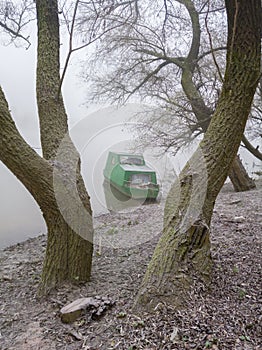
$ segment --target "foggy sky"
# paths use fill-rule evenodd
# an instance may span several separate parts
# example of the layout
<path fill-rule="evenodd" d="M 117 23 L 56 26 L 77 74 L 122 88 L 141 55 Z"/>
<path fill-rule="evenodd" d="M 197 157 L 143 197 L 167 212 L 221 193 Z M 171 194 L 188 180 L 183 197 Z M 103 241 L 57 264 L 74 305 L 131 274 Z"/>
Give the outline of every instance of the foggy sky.
<path fill-rule="evenodd" d="M 0 55 L 1 59 L 0 70 L 0 83 L 9 105 L 14 120 L 21 134 L 29 144 L 39 152 L 40 145 L 39 126 L 37 115 L 35 84 L 36 68 L 36 41 L 35 28 L 32 26 L 30 38 L 32 44 L 28 50 L 24 47 L 16 47 L 12 44 L 8 45 L 4 45 L 0 41 Z M 26 238 L 46 231 L 44 222 L 40 213 L 37 205 L 25 188 L 16 179 L 4 165 L 0 161 L 0 247 L 5 246 L 18 240 L 20 241 Z M 69 67 L 63 87 L 63 91 L 66 108 L 69 118 L 69 125 L 73 125 L 87 114 L 91 109 L 84 104 L 86 93 L 84 84 L 77 77 L 81 68 L 76 63 L 79 59 L 79 55 L 74 57 Z M 66 44 L 62 49 L 66 51 Z"/>
<path fill-rule="evenodd" d="M 121 112 L 112 107 L 95 111 L 98 106 L 87 106 L 85 102 L 86 96 L 86 87 L 79 77 L 81 68 L 79 62 L 84 57 L 84 53 L 77 54 L 72 60 L 63 85 L 63 95 L 69 119 L 69 125 L 72 129 L 72 136 L 83 158 L 83 174 L 90 192 L 92 205 L 98 213 L 103 209 L 103 195 L 101 191 L 102 178 L 101 173 L 108 149 L 113 145 L 117 148 L 118 144 L 124 147 L 129 137 L 121 128 L 113 125 L 128 119 L 139 106 L 130 105 Z M 18 128 L 25 140 L 39 152 L 40 143 L 35 92 L 36 58 L 36 40 L 34 30 L 31 32 L 32 45 L 27 51 L 24 47 L 16 48 L 12 45 L 8 46 L 0 45 L 0 55 L 1 59 L 0 70 L 0 83 L 8 101 L 10 110 Z M 23 186 L 0 161 L 0 248 L 36 235 L 46 232 L 44 221 L 37 205 L 31 196 Z M 250 155 L 242 151 L 242 155 L 245 162 L 250 161 L 251 166 L 254 160 L 250 160 Z M 185 159 L 179 159 L 177 165 L 177 170 L 181 169 Z M 61 51 L 66 51 L 66 45 L 63 45 Z M 91 138 L 97 134 L 97 139 Z M 106 129 L 110 124 L 112 128 Z"/>

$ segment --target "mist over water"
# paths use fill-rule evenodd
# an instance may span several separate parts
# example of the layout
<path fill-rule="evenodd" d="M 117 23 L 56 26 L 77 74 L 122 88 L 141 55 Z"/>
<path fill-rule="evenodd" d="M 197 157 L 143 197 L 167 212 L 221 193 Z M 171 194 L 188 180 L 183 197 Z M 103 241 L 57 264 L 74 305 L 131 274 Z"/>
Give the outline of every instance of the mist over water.
<path fill-rule="evenodd" d="M 130 118 L 140 107 L 139 105 L 128 105 L 130 106 L 118 109 L 114 107 L 106 108 L 91 114 L 74 125 L 70 130 L 70 134 L 74 142 L 80 153 L 82 165 L 82 174 L 90 196 L 94 217 L 108 212 L 105 197 L 103 185 L 104 180 L 103 171 L 109 150 L 121 152 L 128 151 L 132 142 L 132 137 L 125 124 Z M 0 164 L 0 227 L 0 248 L 2 248 L 46 232 L 46 226 L 39 208 L 32 196 L 10 171 L 1 163 Z M 150 157 L 145 157 L 149 164 L 154 167 Z M 160 180 L 161 174 L 158 174 Z M 158 168 L 154 169 L 158 172 Z"/>
<path fill-rule="evenodd" d="M 103 171 L 109 150 L 120 152 L 124 152 L 128 151 L 132 143 L 132 136 L 125 123 L 129 121 L 131 116 L 139 109 L 139 105 L 131 105 L 118 109 L 112 107 L 101 110 L 91 114 L 73 126 L 70 133 L 80 153 L 82 162 L 82 172 L 84 180 L 91 198 L 91 203 L 94 216 L 108 212 L 105 197 L 103 185 L 104 180 Z M 46 232 L 46 226 L 39 208 L 31 195 L 9 170 L 1 163 L 0 164 L 0 235 L 0 248 L 2 248 Z M 175 158 L 161 159 L 155 159 L 150 153 L 146 152 L 144 154 L 146 162 L 156 171 L 159 183 L 162 185 L 162 191 L 168 191 L 169 186 L 175 177 L 180 171 L 196 147 L 196 144 L 189 149 L 179 154 Z M 241 150 L 241 156 L 250 173 L 259 170 L 257 163 L 246 151 Z M 171 178 L 166 177 L 171 174 Z"/>
<path fill-rule="evenodd" d="M 0 166 L 0 195 L 1 193 L 0 202 L 0 248 L 5 247 L 14 243 L 22 241 L 26 239 L 46 232 L 45 224 L 38 206 L 31 195 L 9 170 L 1 163 Z"/>
<path fill-rule="evenodd" d="M 118 110 L 113 107 L 102 109 L 86 117 L 87 112 L 86 99 L 86 86 L 78 80 L 81 67 L 78 57 L 74 56 L 69 66 L 63 87 L 64 100 L 69 118 L 69 124 L 72 128 L 70 133 L 81 155 L 82 161 L 82 172 L 90 196 L 94 215 L 98 215 L 107 212 L 103 187 L 103 176 L 102 172 L 105 165 L 107 155 L 109 150 L 120 151 L 127 150 L 131 139 L 130 135 L 123 126 L 123 121 L 128 121 L 133 114 L 139 110 L 139 105 L 130 105 L 126 108 Z M 0 46 L 1 60 L 0 70 L 1 74 L 1 85 L 7 98 L 13 118 L 22 135 L 28 143 L 38 150 L 40 140 L 35 93 L 36 57 L 36 31 L 33 27 L 31 34 L 31 47 L 27 50 L 23 47 L 17 48 L 11 45 L 5 46 Z M 0 248 L 19 242 L 46 232 L 46 226 L 38 206 L 30 194 L 9 170 L 0 162 Z M 251 157 L 249 153 L 242 149 L 240 153 L 250 173 L 261 170 L 256 159 Z M 180 154 L 174 158 L 174 167 L 176 174 L 180 171 L 195 147 L 188 151 Z M 149 155 L 145 155 L 145 159 L 156 169 L 158 176 L 161 180 L 166 162 L 155 163 Z M 61 46 L 62 56 L 68 54 L 66 45 Z M 88 106 L 89 110 L 94 110 L 96 106 Z M 82 118 L 82 123 L 78 121 Z"/>

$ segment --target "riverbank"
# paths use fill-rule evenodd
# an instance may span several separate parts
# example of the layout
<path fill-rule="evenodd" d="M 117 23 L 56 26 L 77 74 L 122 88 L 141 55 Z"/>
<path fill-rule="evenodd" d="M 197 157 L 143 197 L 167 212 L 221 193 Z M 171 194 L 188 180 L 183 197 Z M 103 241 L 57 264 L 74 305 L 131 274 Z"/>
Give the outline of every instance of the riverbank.
<path fill-rule="evenodd" d="M 162 224 L 163 204 L 144 205 L 130 211 L 102 215 L 94 219 L 96 234 L 96 242 L 91 283 L 79 287 L 65 286 L 44 299 L 38 300 L 36 295 L 47 238 L 43 235 L 23 242 L 0 251 L 0 350 L 45 350 L 60 349 L 65 350 L 88 349 L 119 350 L 136 349 L 158 350 L 163 349 L 229 349 L 258 350 L 262 347 L 261 336 L 261 306 L 262 301 L 261 288 L 261 255 L 262 241 L 261 236 L 262 190 L 260 182 L 257 190 L 241 193 L 234 193 L 229 185 L 226 185 L 218 197 L 212 222 L 212 251 L 214 262 L 214 270 L 211 290 L 207 293 L 200 290 L 195 291 L 190 300 L 191 308 L 180 312 L 168 307 L 160 308 L 153 317 L 146 314 L 141 318 L 132 313 L 131 307 L 145 270 L 161 231 Z M 60 308 L 75 299 L 97 295 L 106 296 L 115 301 L 115 306 L 111 309 L 99 320 L 91 320 L 85 316 L 70 325 L 62 324 L 59 315 Z"/>

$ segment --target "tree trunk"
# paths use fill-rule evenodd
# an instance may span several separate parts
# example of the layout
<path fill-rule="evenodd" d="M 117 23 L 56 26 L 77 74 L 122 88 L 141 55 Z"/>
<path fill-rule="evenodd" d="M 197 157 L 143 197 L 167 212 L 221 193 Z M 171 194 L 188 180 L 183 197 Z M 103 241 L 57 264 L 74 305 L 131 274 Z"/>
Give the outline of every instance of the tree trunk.
<path fill-rule="evenodd" d="M 200 45 L 200 35 L 199 16 L 192 1 L 181 1 L 186 7 L 190 15 L 192 24 L 193 34 L 193 38 L 190 51 L 183 64 L 181 82 L 183 90 L 191 105 L 199 126 L 204 132 L 206 132 L 213 114 L 212 109 L 205 105 L 204 100 L 196 86 L 193 80 L 193 74 L 197 63 Z M 240 159 L 236 158 L 233 163 L 229 176 L 234 188 L 236 192 L 250 190 L 256 187 L 255 183 L 249 176 Z"/>
<path fill-rule="evenodd" d="M 89 206 L 87 205 L 83 210 L 83 204 L 79 199 L 77 202 L 78 192 L 71 189 L 75 184 L 75 171 L 68 171 L 68 163 L 66 166 L 67 170 L 66 174 L 59 169 L 57 176 L 55 167 L 49 162 L 42 158 L 27 144 L 19 133 L 11 117 L 8 106 L 1 88 L 0 89 L 0 159 L 23 184 L 32 195 L 37 202 L 42 212 L 48 228 L 48 234 L 47 247 L 40 288 L 41 293 L 45 293 L 54 287 L 59 285 L 64 281 L 75 282 L 85 282 L 89 280 L 91 270 L 92 254 L 93 245 L 92 244 L 92 218 L 88 212 Z M 58 184 L 54 182 L 54 178 L 58 182 L 59 175 L 64 187 L 60 188 L 65 202 L 63 208 L 58 200 L 57 195 L 59 188 Z M 83 197 L 85 194 L 81 187 L 81 181 L 78 185 L 80 192 L 79 196 Z"/>
<path fill-rule="evenodd" d="M 54 186 L 59 186 L 54 188 L 56 199 L 59 207 L 55 213 L 50 213 L 47 207 L 44 214 L 48 229 L 48 246 L 43 269 L 41 290 L 45 290 L 66 279 L 86 281 L 90 278 L 93 245 L 93 233 L 92 214 L 89 197 L 82 179 L 80 157 L 69 135 L 67 117 L 62 96 L 60 92 L 60 48 L 58 11 L 57 0 L 36 0 L 38 35 L 37 86 L 37 100 L 40 125 L 41 141 L 44 158 L 50 160 L 54 167 Z M 54 257 L 61 262 L 61 266 L 54 263 Z M 62 187 L 58 184 L 66 180 L 67 185 Z M 74 183 L 75 177 L 77 182 L 76 187 Z M 72 208 L 67 208 L 69 203 Z"/>
<path fill-rule="evenodd" d="M 247 191 L 256 188 L 256 186 L 255 181 L 251 178 L 250 178 L 245 169 L 239 156 L 237 156 L 234 160 L 231 168 L 228 175 L 233 185 L 235 191 L 238 192 Z"/>
<path fill-rule="evenodd" d="M 210 251 L 210 223 L 216 198 L 227 176 L 230 167 L 236 155 L 243 134 L 260 73 L 261 42 L 260 38 L 261 24 L 261 0 L 240 0 L 236 3 L 230 0 L 226 0 L 226 4 L 228 16 L 228 43 L 227 64 L 224 83 L 217 107 L 209 126 L 200 145 L 183 170 L 169 193 L 166 204 L 163 233 L 152 257 L 142 283 L 135 305 L 152 310 L 159 302 L 165 302 L 177 306 L 182 306 L 186 302 L 188 289 L 199 281 L 206 286 L 211 280 L 212 262 Z"/>
<path fill-rule="evenodd" d="M 57 0 L 36 0 L 38 34 L 37 57 L 37 73 L 36 82 L 37 102 L 40 127 L 40 132 L 43 155 L 45 159 L 53 159 L 55 158 L 61 142 L 68 132 L 67 114 L 66 113 L 62 96 L 59 92 L 60 78 L 60 48 L 59 25 Z"/>
<path fill-rule="evenodd" d="M 45 294 L 54 287 L 61 285 L 65 280 L 73 283 L 85 282 L 89 280 L 91 269 L 92 246 L 89 241 L 82 238 L 72 229 L 64 219 L 59 210 L 55 214 L 49 212 L 44 216 L 48 230 L 48 240 L 40 288 L 40 294 Z"/>
<path fill-rule="evenodd" d="M 36 0 L 38 36 L 37 77 L 37 101 L 40 124 L 41 141 L 44 159 L 39 156 L 24 140 L 19 133 L 13 121 L 2 88 L 0 92 L 0 159 L 25 186 L 37 202 L 42 212 L 47 225 L 47 247 L 42 274 L 42 278 L 39 291 L 44 294 L 64 281 L 75 282 L 79 281 L 84 282 L 88 281 L 91 273 L 91 269 L 93 245 L 93 232 L 92 213 L 89 198 L 81 174 L 79 155 L 68 134 L 67 116 L 60 91 L 60 75 L 59 52 L 60 44 L 57 0 Z"/>

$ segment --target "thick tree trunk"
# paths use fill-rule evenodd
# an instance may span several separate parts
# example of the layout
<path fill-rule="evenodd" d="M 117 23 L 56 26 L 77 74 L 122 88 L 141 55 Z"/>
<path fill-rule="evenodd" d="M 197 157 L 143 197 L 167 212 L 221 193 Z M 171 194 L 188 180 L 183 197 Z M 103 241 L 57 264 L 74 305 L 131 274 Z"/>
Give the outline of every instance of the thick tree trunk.
<path fill-rule="evenodd" d="M 173 185 L 166 202 L 163 233 L 153 255 L 143 280 L 135 305 L 152 309 L 160 302 L 165 302 L 178 306 L 186 302 L 187 292 L 196 282 L 200 281 L 206 285 L 211 280 L 212 262 L 210 251 L 210 223 L 216 198 L 227 176 L 230 167 L 236 155 L 243 134 L 260 73 L 260 60 L 261 4 L 260 0 L 241 0 L 237 2 L 226 0 L 228 19 L 228 48 L 226 72 L 222 92 L 215 112 L 202 142 L 181 173 L 177 182 Z"/>
<path fill-rule="evenodd" d="M 55 214 L 49 212 L 44 216 L 48 230 L 48 240 L 40 288 L 40 293 L 45 294 L 54 287 L 61 285 L 65 280 L 73 283 L 85 282 L 89 280 L 90 276 L 92 259 L 92 246 L 88 240 L 84 239 L 77 234 L 64 219 L 59 210 Z"/>
<path fill-rule="evenodd" d="M 192 24 L 193 34 L 193 38 L 190 51 L 187 57 L 186 57 L 182 66 L 182 72 L 181 83 L 184 91 L 192 107 L 192 109 L 196 117 L 199 126 L 205 133 L 209 125 L 213 113 L 212 109 L 205 105 L 204 100 L 196 86 L 193 80 L 193 74 L 195 70 L 199 52 L 200 44 L 200 35 L 199 16 L 192 1 L 182 0 L 181 1 L 186 7 L 190 15 Z M 253 189 L 256 186 L 254 182 L 249 176 L 240 159 L 236 158 L 233 163 L 229 176 L 235 190 L 236 191 L 245 191 Z"/>
<path fill-rule="evenodd" d="M 256 186 L 255 181 L 251 178 L 250 178 L 245 169 L 239 156 L 237 156 L 234 160 L 231 168 L 228 175 L 233 185 L 235 191 L 238 192 L 248 191 L 252 189 L 256 188 Z"/>
<path fill-rule="evenodd" d="M 83 209 L 82 201 L 77 200 L 78 192 L 71 189 L 75 183 L 75 171 L 65 173 L 61 172 L 60 176 L 63 182 L 67 181 L 61 192 L 64 196 L 65 203 L 62 207 L 58 205 L 57 196 L 58 186 L 54 187 L 54 166 L 49 162 L 39 156 L 24 140 L 19 133 L 11 117 L 8 106 L 1 88 L 0 89 L 0 159 L 23 184 L 36 200 L 42 212 L 47 225 L 48 231 L 47 250 L 42 274 L 41 293 L 45 293 L 54 287 L 59 285 L 64 281 L 75 282 L 85 282 L 89 280 L 91 270 L 92 254 L 92 219 L 89 213 L 89 205 L 86 199 L 87 206 Z M 82 189 L 81 181 L 78 185 L 80 192 L 79 197 L 85 196 L 85 192 Z M 63 218 L 67 217 L 67 221 Z"/>
<path fill-rule="evenodd" d="M 65 281 L 75 282 L 79 281 L 84 282 L 88 281 L 91 273 L 91 268 L 93 244 L 93 234 L 92 213 L 88 194 L 85 188 L 80 172 L 80 164 L 79 155 L 68 134 L 67 117 L 61 93 L 59 93 L 60 82 L 59 53 L 59 26 L 57 0 L 36 0 L 38 33 L 37 90 L 37 100 L 40 123 L 41 140 L 44 159 L 39 156 L 24 140 L 19 133 L 12 119 L 3 91 L 0 88 L 0 159 L 25 186 L 37 202 L 42 212 L 48 228 L 47 247 L 40 288 L 42 294 Z"/>
<path fill-rule="evenodd" d="M 92 213 L 89 198 L 81 174 L 80 157 L 69 135 L 67 117 L 62 96 L 60 92 L 60 48 L 58 11 L 57 0 L 36 0 L 38 35 L 37 84 L 37 99 L 40 127 L 41 141 L 44 158 L 50 160 L 56 173 L 61 171 L 62 182 L 66 176 L 67 186 L 54 188 L 57 202 L 61 196 L 64 199 L 58 203 L 59 207 L 55 213 L 50 212 L 47 206 L 44 215 L 48 229 L 48 247 L 43 269 L 41 290 L 45 290 L 66 279 L 88 281 L 91 271 L 93 235 Z M 55 260 L 60 261 L 63 265 L 55 264 Z M 67 207 L 68 202 L 71 206 L 69 211 Z M 59 191 L 64 191 L 63 195 Z M 77 182 L 75 187 L 75 178 Z"/>

